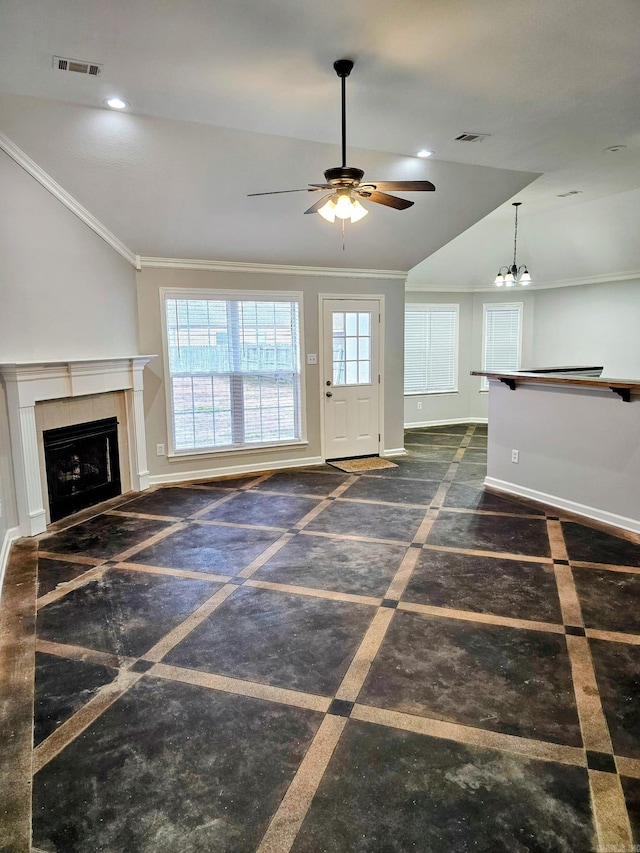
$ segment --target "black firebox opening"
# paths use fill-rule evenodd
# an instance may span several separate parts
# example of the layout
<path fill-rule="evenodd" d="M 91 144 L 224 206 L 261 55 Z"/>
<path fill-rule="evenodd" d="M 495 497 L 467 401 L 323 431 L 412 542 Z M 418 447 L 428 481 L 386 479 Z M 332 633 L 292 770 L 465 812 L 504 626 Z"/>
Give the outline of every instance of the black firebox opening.
<path fill-rule="evenodd" d="M 44 431 L 43 436 L 49 499 L 50 517 L 52 522 L 122 493 L 121 487 L 117 433 L 118 419 L 114 417 L 91 422 Z"/>

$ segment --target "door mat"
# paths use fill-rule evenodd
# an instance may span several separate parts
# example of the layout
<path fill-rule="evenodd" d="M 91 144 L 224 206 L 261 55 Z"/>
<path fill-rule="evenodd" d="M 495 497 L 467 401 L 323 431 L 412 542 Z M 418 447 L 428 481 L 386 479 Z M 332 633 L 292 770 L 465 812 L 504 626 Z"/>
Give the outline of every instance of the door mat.
<path fill-rule="evenodd" d="M 366 471 L 399 467 L 396 464 L 380 457 L 362 457 L 353 459 L 337 460 L 328 462 L 329 465 L 347 473 L 358 473 Z"/>

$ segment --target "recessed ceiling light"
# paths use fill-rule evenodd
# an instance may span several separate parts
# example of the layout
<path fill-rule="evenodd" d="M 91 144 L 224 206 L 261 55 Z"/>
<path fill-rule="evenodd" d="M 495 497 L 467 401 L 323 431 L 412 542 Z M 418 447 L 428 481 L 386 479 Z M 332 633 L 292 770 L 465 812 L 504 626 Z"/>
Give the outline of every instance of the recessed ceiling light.
<path fill-rule="evenodd" d="M 603 153 L 609 152 L 614 153 L 618 152 L 627 148 L 627 146 L 622 144 L 618 144 L 620 145 L 614 145 L 609 147 L 605 149 Z"/>
<path fill-rule="evenodd" d="M 120 110 L 124 109 L 129 106 L 128 102 L 127 102 L 122 99 L 117 97 L 113 97 L 105 100 L 104 103 L 111 108 L 115 109 Z"/>
<path fill-rule="evenodd" d="M 430 150 L 426 149 L 420 149 L 422 150 L 418 151 L 416 156 L 422 158 L 427 158 L 433 155 L 434 152 Z"/>

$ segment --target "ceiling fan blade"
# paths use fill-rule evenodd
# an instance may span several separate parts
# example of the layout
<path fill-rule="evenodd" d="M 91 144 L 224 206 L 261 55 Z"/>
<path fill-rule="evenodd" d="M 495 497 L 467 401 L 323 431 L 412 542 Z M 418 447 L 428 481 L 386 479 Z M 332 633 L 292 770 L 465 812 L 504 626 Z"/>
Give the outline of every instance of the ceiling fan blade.
<path fill-rule="evenodd" d="M 363 181 L 359 189 L 371 186 L 378 190 L 385 191 L 424 192 L 422 191 L 435 191 L 435 187 L 430 181 Z"/>
<path fill-rule="evenodd" d="M 400 210 L 406 209 L 414 205 L 414 202 L 377 191 L 367 192 L 362 192 L 358 189 L 355 193 L 364 200 L 377 203 Z"/>
<path fill-rule="evenodd" d="M 255 193 L 247 194 L 247 197 L 256 196 L 260 196 L 274 194 L 280 194 L 298 192 L 318 192 L 320 189 L 310 188 L 302 188 L 304 189 L 299 189 L 280 191 L 276 191 Z"/>
<path fill-rule="evenodd" d="M 332 194 L 327 195 L 322 197 L 308 209 L 303 213 L 308 214 L 312 214 L 317 213 L 320 208 L 324 205 L 329 198 L 331 198 Z"/>
<path fill-rule="evenodd" d="M 309 186 L 321 189 L 335 189 L 334 185 L 324 183 L 326 184 L 310 184 Z"/>

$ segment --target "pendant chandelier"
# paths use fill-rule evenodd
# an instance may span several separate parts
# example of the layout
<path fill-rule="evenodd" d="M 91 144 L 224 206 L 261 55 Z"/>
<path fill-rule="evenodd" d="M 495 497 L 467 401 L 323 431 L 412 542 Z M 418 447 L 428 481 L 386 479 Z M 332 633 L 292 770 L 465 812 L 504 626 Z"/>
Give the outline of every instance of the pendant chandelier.
<path fill-rule="evenodd" d="M 499 287 L 504 286 L 511 287 L 517 284 L 524 286 L 531 285 L 532 279 L 525 264 L 518 267 L 516 258 L 517 244 L 518 214 L 518 208 L 521 204 L 520 201 L 512 204 L 515 208 L 514 250 L 512 266 L 501 266 L 493 283 Z"/>

